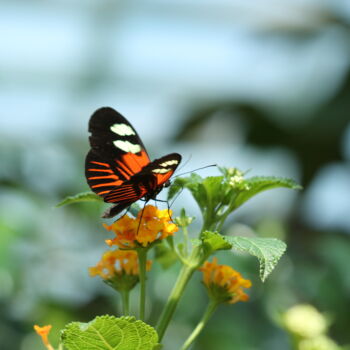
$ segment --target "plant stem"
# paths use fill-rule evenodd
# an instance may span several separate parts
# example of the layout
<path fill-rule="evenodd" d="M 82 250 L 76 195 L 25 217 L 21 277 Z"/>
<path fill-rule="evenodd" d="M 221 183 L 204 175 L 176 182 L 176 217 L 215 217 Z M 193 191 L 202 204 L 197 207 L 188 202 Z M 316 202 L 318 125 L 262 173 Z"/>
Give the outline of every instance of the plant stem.
<path fill-rule="evenodd" d="M 122 299 L 123 314 L 124 316 L 129 315 L 129 290 L 121 290 L 120 292 Z"/>
<path fill-rule="evenodd" d="M 205 326 L 212 315 L 215 311 L 218 305 L 218 302 L 214 300 L 211 300 L 202 318 L 196 327 L 187 339 L 181 349 L 182 350 L 187 350 L 198 336 Z"/>
<path fill-rule="evenodd" d="M 159 342 L 163 338 L 164 334 L 171 319 L 179 301 L 180 297 L 181 297 L 188 282 L 196 268 L 195 266 L 183 265 L 177 280 L 170 295 L 161 315 L 158 323 L 157 330 L 159 337 Z"/>
<path fill-rule="evenodd" d="M 184 249 L 185 257 L 189 256 L 188 255 L 188 244 L 189 246 L 188 241 L 189 241 L 188 230 L 186 226 L 182 227 L 182 228 L 184 240 Z"/>
<path fill-rule="evenodd" d="M 145 314 L 145 310 L 146 290 L 146 266 L 147 252 L 146 250 L 141 248 L 142 249 L 137 249 L 139 265 L 140 290 L 140 305 L 139 316 L 140 320 L 144 320 Z"/>

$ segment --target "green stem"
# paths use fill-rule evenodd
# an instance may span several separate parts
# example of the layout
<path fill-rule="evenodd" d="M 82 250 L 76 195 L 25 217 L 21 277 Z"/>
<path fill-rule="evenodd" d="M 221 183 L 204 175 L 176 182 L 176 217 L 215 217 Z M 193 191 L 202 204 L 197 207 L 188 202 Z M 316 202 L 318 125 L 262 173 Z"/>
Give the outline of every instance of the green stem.
<path fill-rule="evenodd" d="M 187 339 L 181 349 L 182 350 L 187 350 L 198 336 L 205 326 L 212 315 L 215 311 L 218 305 L 218 302 L 214 300 L 211 300 L 202 318 L 196 327 Z"/>
<path fill-rule="evenodd" d="M 159 342 L 163 337 L 165 332 L 180 299 L 188 282 L 196 268 L 193 266 L 183 265 L 177 280 L 170 295 L 161 315 L 158 323 L 157 330 L 159 337 Z"/>
<path fill-rule="evenodd" d="M 122 299 L 123 314 L 124 316 L 129 315 L 129 290 L 121 290 L 120 292 Z"/>
<path fill-rule="evenodd" d="M 145 249 L 139 248 L 141 249 L 137 249 L 139 265 L 140 290 L 140 305 L 139 316 L 140 320 L 144 320 L 145 314 L 145 310 L 146 290 L 146 268 L 147 250 Z"/>
<path fill-rule="evenodd" d="M 222 215 L 220 221 L 217 226 L 217 231 L 221 231 L 222 228 L 227 218 L 231 213 L 234 209 L 234 207 L 229 207 Z"/>
<path fill-rule="evenodd" d="M 185 257 L 189 256 L 188 255 L 188 244 L 189 246 L 188 241 L 189 241 L 188 230 L 186 226 L 182 227 L 182 228 L 184 240 L 184 249 Z"/>

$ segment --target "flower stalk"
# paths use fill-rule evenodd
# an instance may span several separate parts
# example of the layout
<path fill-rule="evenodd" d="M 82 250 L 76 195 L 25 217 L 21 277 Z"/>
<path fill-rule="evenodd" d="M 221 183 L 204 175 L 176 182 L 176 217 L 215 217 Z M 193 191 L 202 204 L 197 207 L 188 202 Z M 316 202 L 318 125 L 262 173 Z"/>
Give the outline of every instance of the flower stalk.
<path fill-rule="evenodd" d="M 179 301 L 181 297 L 188 282 L 196 269 L 196 268 L 191 266 L 183 265 L 183 266 L 180 272 L 177 280 L 169 297 L 161 315 L 158 323 L 157 330 L 159 338 L 159 341 L 161 341 L 167 328 L 170 321 L 175 311 Z"/>
<path fill-rule="evenodd" d="M 184 343 L 181 349 L 181 350 L 185 350 L 189 349 L 189 348 L 204 328 L 213 314 L 217 308 L 219 304 L 219 302 L 215 300 L 211 300 L 208 305 L 207 308 L 200 321 L 197 325 L 196 327 Z"/>
<path fill-rule="evenodd" d="M 128 316 L 130 314 L 129 309 L 129 294 L 130 294 L 129 290 L 120 290 L 120 293 L 122 300 L 123 315 L 126 316 Z"/>
<path fill-rule="evenodd" d="M 146 268 L 147 254 L 147 250 L 142 248 L 138 249 L 137 250 L 139 266 L 140 291 L 140 305 L 139 316 L 140 320 L 144 320 L 145 318 L 145 313 L 146 293 Z"/>
<path fill-rule="evenodd" d="M 161 341 L 167 328 L 170 321 L 175 311 L 179 301 L 182 296 L 187 285 L 190 279 L 195 271 L 202 263 L 201 258 L 201 247 L 196 247 L 193 251 L 190 258 L 188 263 L 183 265 L 181 270 L 169 297 L 161 315 L 157 327 L 157 331 L 159 336 L 159 340 Z"/>

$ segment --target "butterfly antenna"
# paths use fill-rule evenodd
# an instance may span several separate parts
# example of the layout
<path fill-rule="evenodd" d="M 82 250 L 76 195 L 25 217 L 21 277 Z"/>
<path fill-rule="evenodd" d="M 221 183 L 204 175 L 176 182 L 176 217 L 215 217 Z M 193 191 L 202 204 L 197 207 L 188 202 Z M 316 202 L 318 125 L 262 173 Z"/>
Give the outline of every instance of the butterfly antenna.
<path fill-rule="evenodd" d="M 176 200 L 182 192 L 184 188 L 185 187 L 181 187 L 181 190 L 178 192 L 169 206 L 169 210 L 171 208 Z"/>
<path fill-rule="evenodd" d="M 181 165 L 177 171 L 178 171 L 185 167 L 189 162 L 192 158 L 192 156 L 191 154 L 184 164 Z"/>
<path fill-rule="evenodd" d="M 203 169 L 211 167 L 215 167 L 218 165 L 216 164 L 212 164 L 210 165 L 209 165 L 195 169 L 181 174 L 179 174 L 173 177 L 174 178 L 190 173 Z"/>

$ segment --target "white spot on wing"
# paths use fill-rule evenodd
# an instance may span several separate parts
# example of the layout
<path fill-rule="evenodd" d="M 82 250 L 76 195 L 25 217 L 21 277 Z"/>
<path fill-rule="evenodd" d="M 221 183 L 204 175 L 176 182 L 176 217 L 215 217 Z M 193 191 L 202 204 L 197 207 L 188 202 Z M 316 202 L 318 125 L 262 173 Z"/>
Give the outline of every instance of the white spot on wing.
<path fill-rule="evenodd" d="M 152 172 L 155 173 L 163 174 L 168 172 L 172 169 L 162 168 L 163 169 L 156 168 L 158 169 L 153 169 Z"/>
<path fill-rule="evenodd" d="M 159 165 L 163 166 L 164 166 L 164 167 L 178 164 L 178 161 L 176 160 L 170 160 L 165 162 L 164 162 Z"/>
<path fill-rule="evenodd" d="M 128 141 L 117 140 L 112 143 L 118 148 L 127 153 L 129 152 L 132 153 L 139 153 L 141 150 L 141 146 L 138 144 L 133 144 Z"/>
<path fill-rule="evenodd" d="M 129 125 L 125 124 L 115 124 L 110 127 L 110 129 L 111 131 L 121 136 L 126 136 L 135 135 L 135 133 L 134 131 Z"/>

